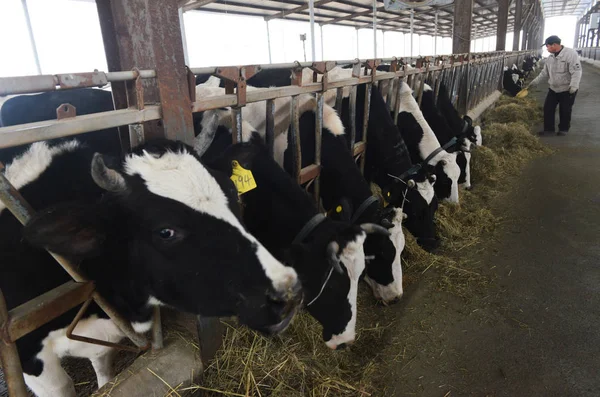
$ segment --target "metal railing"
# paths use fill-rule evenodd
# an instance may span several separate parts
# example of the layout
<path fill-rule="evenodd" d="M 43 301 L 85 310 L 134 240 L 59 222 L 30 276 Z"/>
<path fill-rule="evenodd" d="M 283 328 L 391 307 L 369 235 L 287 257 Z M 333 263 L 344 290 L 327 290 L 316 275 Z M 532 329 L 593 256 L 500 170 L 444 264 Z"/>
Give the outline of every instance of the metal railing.
<path fill-rule="evenodd" d="M 400 107 L 400 82 L 405 81 L 413 89 L 420 104 L 426 82 L 431 84 L 437 98 L 441 82 L 449 88 L 454 105 L 463 96 L 464 114 L 502 86 L 502 67 L 515 63 L 519 66 L 522 59 L 540 51 L 521 51 L 410 58 L 395 58 L 295 63 L 232 67 L 191 68 L 188 77 L 191 110 L 197 112 L 229 106 L 233 109 L 233 141 L 241 140 L 242 107 L 249 103 L 266 101 L 266 139 L 272 150 L 274 137 L 275 98 L 291 97 L 291 141 L 294 155 L 296 180 L 301 184 L 314 185 L 314 196 L 318 203 L 324 95 L 328 90 L 336 90 L 335 108 L 340 112 L 344 87 L 350 89 L 350 120 L 356 120 L 356 90 L 358 84 L 367 84 L 361 142 L 355 142 L 356 130 L 353 121 L 350 130 L 352 154 L 359 159 L 360 168 L 364 172 L 364 165 L 371 85 L 378 86 L 380 90 L 386 90 L 386 102 L 397 120 Z M 141 79 L 157 78 L 153 69 L 107 73 L 98 72 L 0 78 L 0 96 L 88 87 L 99 87 L 115 81 L 127 81 L 133 90 L 127 92 L 129 108 L 0 128 L 0 149 L 119 126 L 130 125 L 130 140 L 143 141 L 143 130 L 140 137 L 140 122 L 162 119 L 161 105 L 145 105 Z M 57 255 L 52 255 L 74 280 L 8 312 L 0 290 L 0 356 L 11 396 L 26 396 L 25 388 L 19 359 L 14 342 L 46 322 L 91 299 L 95 300 L 127 336 L 140 348 L 148 348 L 147 340 L 132 330 L 130 325 L 94 290 L 93 284 L 68 261 Z M 315 163 L 301 169 L 301 152 L 299 130 L 298 97 L 303 94 L 315 94 L 317 103 Z M 246 80 L 255 73 L 273 69 L 290 69 L 294 75 L 288 86 L 246 92 Z M 24 225 L 32 214 L 32 209 L 4 176 L 0 164 L 0 200 Z M 227 81 L 225 95 L 195 99 L 192 74 L 213 74 Z M 327 75 L 333 66 L 353 65 L 352 78 L 330 82 Z M 303 84 L 301 70 L 308 66 L 314 71 L 313 82 Z M 159 320 L 155 324 L 155 346 L 162 345 Z M 389 72 L 378 71 L 377 66 L 383 63 L 390 64 Z M 467 87 L 467 92 L 461 92 L 461 87 Z"/>
<path fill-rule="evenodd" d="M 580 53 L 581 57 L 590 59 L 595 60 L 600 60 L 600 47 L 585 47 L 583 48 L 577 48 L 576 50 Z"/>

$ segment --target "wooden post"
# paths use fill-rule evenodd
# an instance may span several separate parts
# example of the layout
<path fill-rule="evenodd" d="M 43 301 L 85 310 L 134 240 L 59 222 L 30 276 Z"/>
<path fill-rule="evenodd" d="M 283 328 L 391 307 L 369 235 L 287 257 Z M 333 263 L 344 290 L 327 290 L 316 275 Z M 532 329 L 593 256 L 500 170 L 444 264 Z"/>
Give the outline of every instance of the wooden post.
<path fill-rule="evenodd" d="M 515 14 L 514 25 L 513 34 L 514 32 L 513 41 L 513 46 L 512 51 L 519 51 L 520 29 L 521 31 L 522 18 L 523 0 L 515 0 Z"/>
<path fill-rule="evenodd" d="M 193 144 L 194 136 L 190 98 L 188 88 L 177 2 L 157 0 L 96 0 L 108 62 L 109 71 L 139 69 L 156 69 L 157 79 L 143 79 L 144 101 L 152 103 L 162 103 L 162 120 L 144 123 L 144 131 L 146 138 L 161 137 Z M 133 87 L 128 87 L 128 98 L 135 97 Z"/>
<path fill-rule="evenodd" d="M 506 39 L 508 20 L 509 4 L 509 0 L 498 0 L 499 5 L 497 27 L 497 32 L 496 51 L 505 51 L 506 47 Z"/>

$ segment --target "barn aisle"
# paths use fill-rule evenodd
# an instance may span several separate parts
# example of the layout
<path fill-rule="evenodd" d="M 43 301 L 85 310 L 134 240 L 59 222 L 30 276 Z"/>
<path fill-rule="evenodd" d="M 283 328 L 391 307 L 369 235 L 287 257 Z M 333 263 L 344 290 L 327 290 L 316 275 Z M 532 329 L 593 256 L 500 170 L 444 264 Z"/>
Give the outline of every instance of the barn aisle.
<path fill-rule="evenodd" d="M 600 70 L 585 65 L 581 87 L 574 109 L 570 136 L 542 138 L 557 152 L 529 164 L 511 190 L 495 204 L 506 220 L 483 247 L 474 248 L 463 254 L 482 263 L 494 281 L 482 291 L 474 291 L 474 298 L 464 301 L 438 290 L 434 275 L 406 291 L 406 300 L 396 309 L 398 338 L 391 340 L 402 347 L 401 337 L 405 339 L 404 350 L 393 348 L 382 354 L 389 364 L 389 372 L 382 374 L 381 393 L 387 396 L 600 396 L 600 331 L 600 161 L 600 131 L 598 127 Z M 548 86 L 542 85 L 530 93 L 543 101 Z"/>

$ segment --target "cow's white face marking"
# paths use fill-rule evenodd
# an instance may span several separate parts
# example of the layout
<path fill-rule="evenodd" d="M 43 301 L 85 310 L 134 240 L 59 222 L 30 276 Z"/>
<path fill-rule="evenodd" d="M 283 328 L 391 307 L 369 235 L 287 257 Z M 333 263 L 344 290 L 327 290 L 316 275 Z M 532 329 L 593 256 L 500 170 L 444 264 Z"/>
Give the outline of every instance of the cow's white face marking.
<path fill-rule="evenodd" d="M 5 167 L 4 175 L 8 180 L 16 189 L 20 189 L 36 180 L 50 165 L 53 158 L 67 152 L 73 152 L 82 145 L 76 140 L 71 140 L 58 145 L 51 147 L 45 142 L 36 142 L 31 145 L 26 152 L 15 158 Z M 6 208 L 3 202 L 0 202 L 0 213 Z"/>
<path fill-rule="evenodd" d="M 476 145 L 478 146 L 482 146 L 482 138 L 481 127 L 479 126 L 475 126 L 474 128 L 474 132 L 476 136 Z"/>
<path fill-rule="evenodd" d="M 464 138 L 462 141 L 461 149 L 464 150 L 464 155 L 466 160 L 465 177 L 465 181 L 463 184 L 464 187 L 468 189 L 471 188 L 470 161 L 471 157 L 471 153 L 470 151 L 472 147 L 472 143 L 469 138 Z"/>
<path fill-rule="evenodd" d="M 431 86 L 427 84 L 424 84 L 424 92 L 426 92 L 433 91 Z"/>
<path fill-rule="evenodd" d="M 394 260 L 392 264 L 392 273 L 394 281 L 388 285 L 384 286 L 376 282 L 367 276 L 365 276 L 365 280 L 372 289 L 375 297 L 385 302 L 390 302 L 403 296 L 403 287 L 402 276 L 403 278 L 401 259 L 401 254 L 405 246 L 405 237 L 403 233 L 402 224 L 404 216 L 401 208 L 394 208 L 395 214 L 392 220 L 394 226 L 389 230 L 390 234 L 390 238 L 395 248 L 396 252 Z"/>
<path fill-rule="evenodd" d="M 286 291 L 297 283 L 297 275 L 294 269 L 285 266 L 277 260 L 257 241 L 255 237 L 248 233 L 228 207 L 228 200 L 217 182 L 202 164 L 190 153 L 182 152 L 177 153 L 167 152 L 158 158 L 144 151 L 144 155 L 129 155 L 125 161 L 125 172 L 129 175 L 140 175 L 144 181 L 149 191 L 157 195 L 175 200 L 199 212 L 204 213 L 228 223 L 237 229 L 241 235 L 257 246 L 256 254 L 268 278 L 272 281 L 274 288 L 278 291 Z"/>
<path fill-rule="evenodd" d="M 419 193 L 427 203 L 429 205 L 430 205 L 434 197 L 435 193 L 433 185 L 426 177 L 425 181 L 421 182 L 416 182 L 416 186 L 417 190 Z"/>
<path fill-rule="evenodd" d="M 460 168 L 457 163 L 456 158 L 458 153 L 450 153 L 444 152 L 444 156 L 440 160 L 442 159 L 446 161 L 446 163 L 443 167 L 444 172 L 452 181 L 450 196 L 444 200 L 449 202 L 458 204 L 459 202 L 458 180 L 460 176 Z M 437 156 L 433 158 L 439 158 Z"/>
<path fill-rule="evenodd" d="M 339 334 L 334 334 L 331 339 L 325 342 L 328 347 L 335 350 L 339 345 L 354 342 L 356 335 L 357 303 L 358 281 L 365 268 L 365 256 L 363 246 L 367 234 L 363 232 L 356 237 L 356 239 L 347 243 L 339 256 L 342 264 L 346 269 L 350 282 L 350 287 L 348 295 L 348 301 L 351 307 L 351 318 L 343 332 Z"/>

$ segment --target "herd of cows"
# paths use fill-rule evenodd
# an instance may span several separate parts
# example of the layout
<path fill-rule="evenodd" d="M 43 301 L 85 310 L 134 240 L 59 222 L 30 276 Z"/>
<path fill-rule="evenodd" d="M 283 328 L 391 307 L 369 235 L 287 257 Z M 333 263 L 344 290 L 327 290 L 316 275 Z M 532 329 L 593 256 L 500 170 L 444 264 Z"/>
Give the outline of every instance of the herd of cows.
<path fill-rule="evenodd" d="M 405 242 L 402 225 L 430 252 L 440 246 L 434 225 L 438 200 L 459 203 L 460 187 L 471 188 L 470 167 L 471 148 L 482 144 L 481 129 L 454 109 L 445 85 L 440 85 L 438 98 L 427 84 L 419 107 L 410 87 L 403 81 L 398 88 L 399 112 L 396 124 L 387 99 L 377 86 L 358 85 L 355 104 L 357 141 L 362 139 L 365 99 L 370 95 L 364 175 L 353 158 L 348 135 L 352 120 L 348 91 L 336 110 L 336 90 L 326 92 L 324 100 L 319 206 L 308 195 L 313 186 L 301 187 L 291 175 L 294 169 L 293 147 L 288 147 L 291 98 L 276 99 L 274 156 L 265 144 L 266 116 L 265 103 L 252 103 L 243 108 L 243 143 L 231 145 L 232 112 L 228 107 L 194 114 L 195 147 L 167 140 L 148 141 L 123 156 L 118 131 L 113 128 L 71 137 L 0 150 L 0 161 L 6 165 L 4 174 L 38 212 L 24 228 L 0 202 L 0 286 L 11 309 L 70 280 L 44 249 L 72 258 L 96 285 L 97 289 L 141 334 L 151 328 L 153 307 L 163 305 L 203 316 L 237 316 L 242 324 L 271 336 L 284 330 L 301 307 L 322 325 L 324 342 L 332 349 L 341 349 L 355 340 L 358 283 L 363 278 L 377 299 L 391 304 L 403 295 L 401 256 Z M 37 396 L 75 396 L 73 382 L 59 363 L 62 356 L 90 358 L 100 387 L 112 378 L 112 348 L 72 341 L 66 337 L 66 329 L 76 313 L 72 310 L 18 340 L 17 344 L 27 384 Z M 111 92 L 95 89 L 82 89 L 18 96 L 5 101 L 0 111 L 1 126 L 54 119 L 58 105 L 70 102 L 80 115 L 114 109 Z M 302 167 L 315 163 L 315 129 L 318 119 L 316 97 L 309 94 L 298 97 Z M 125 336 L 94 304 L 74 333 L 116 343 Z M 248 91 L 289 84 L 289 75 L 265 71 L 248 80 Z M 197 98 L 223 94 L 223 85 L 216 77 L 198 76 Z M 330 81 L 347 78 L 349 69 L 337 68 L 330 72 Z M 372 194 L 371 184 L 379 185 L 381 196 Z M 312 79 L 311 70 L 303 78 Z"/>

